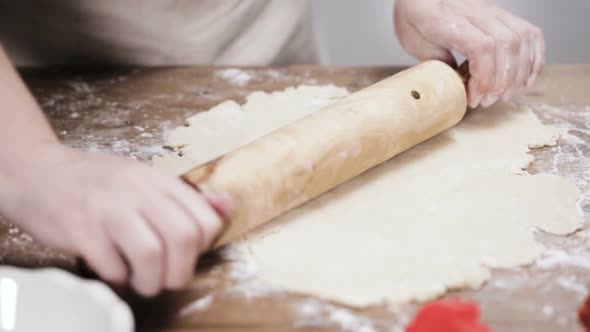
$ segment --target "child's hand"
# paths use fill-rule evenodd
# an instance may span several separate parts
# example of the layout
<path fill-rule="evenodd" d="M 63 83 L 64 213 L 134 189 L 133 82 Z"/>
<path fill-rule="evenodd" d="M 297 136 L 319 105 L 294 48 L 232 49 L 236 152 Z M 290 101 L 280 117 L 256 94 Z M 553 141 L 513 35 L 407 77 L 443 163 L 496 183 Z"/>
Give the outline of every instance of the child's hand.
<path fill-rule="evenodd" d="M 30 160 L 15 174 L 5 181 L 8 185 L 0 189 L 0 213 L 44 243 L 66 250 L 83 257 L 92 268 L 106 281 L 117 284 L 129 283 L 137 292 L 145 296 L 153 296 L 163 289 L 176 289 L 183 286 L 193 273 L 198 256 L 209 247 L 222 228 L 222 221 L 215 208 L 223 214 L 228 213 L 231 203 L 227 197 L 205 197 L 184 183 L 180 179 L 168 176 L 148 166 L 121 158 L 80 152 L 58 145 L 54 145 L 30 152 Z"/>

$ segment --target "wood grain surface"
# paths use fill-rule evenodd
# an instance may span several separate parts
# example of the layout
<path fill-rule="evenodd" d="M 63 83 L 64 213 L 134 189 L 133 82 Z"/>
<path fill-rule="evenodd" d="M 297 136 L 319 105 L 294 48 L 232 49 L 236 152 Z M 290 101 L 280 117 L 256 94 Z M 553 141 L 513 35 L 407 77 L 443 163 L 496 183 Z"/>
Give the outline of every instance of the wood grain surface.
<path fill-rule="evenodd" d="M 370 67 L 366 68 L 296 66 L 276 68 L 212 68 L 208 67 L 103 69 L 97 68 L 23 70 L 22 74 L 49 118 L 53 127 L 66 144 L 84 150 L 124 155 L 147 163 L 153 155 L 167 152 L 161 148 L 164 135 L 194 113 L 205 110 L 226 99 L 234 99 L 242 103 L 245 96 L 255 90 L 272 91 L 299 84 L 336 84 L 354 91 L 400 70 L 394 67 Z M 299 294 L 294 294 L 271 288 L 253 279 L 250 267 L 232 258 L 231 250 L 214 252 L 203 258 L 192 282 L 182 291 L 164 294 L 156 299 L 147 300 L 124 294 L 134 310 L 139 331 L 276 331 L 295 330 L 324 331 L 402 331 L 405 324 L 412 316 L 417 304 L 389 307 L 379 305 L 361 310 Z M 575 312 L 587 293 L 590 282 L 590 233 L 586 227 L 575 235 L 563 238 L 538 233 L 538 237 L 549 249 L 548 254 L 535 265 L 507 270 L 495 270 L 493 279 L 480 290 L 451 291 L 447 296 L 468 298 L 479 302 L 484 320 L 496 331 L 541 332 L 580 331 Z M 561 174 L 575 182 L 584 194 L 590 185 L 590 65 L 548 66 L 537 86 L 516 98 L 515 102 L 531 107 L 544 122 L 562 127 L 566 133 L 558 146 L 534 150 L 536 161 L 529 169 L 530 173 L 545 172 Z M 0 224 L 0 258 L 2 263 L 30 267 L 57 266 L 82 275 L 84 271 L 73 257 L 42 246 L 3 220 Z M 590 212 L 590 197 L 583 195 L 580 205 L 586 213 Z"/>

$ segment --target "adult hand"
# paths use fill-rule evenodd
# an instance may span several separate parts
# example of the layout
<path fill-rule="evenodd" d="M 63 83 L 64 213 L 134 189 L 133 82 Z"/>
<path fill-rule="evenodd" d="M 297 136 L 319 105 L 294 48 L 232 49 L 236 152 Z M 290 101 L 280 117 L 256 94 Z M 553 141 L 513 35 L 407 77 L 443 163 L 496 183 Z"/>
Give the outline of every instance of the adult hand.
<path fill-rule="evenodd" d="M 84 258 L 89 265 L 104 280 L 113 284 L 129 284 L 141 295 L 152 296 L 164 289 L 177 289 L 183 286 L 192 275 L 199 255 L 209 247 L 222 228 L 221 215 L 228 214 L 232 203 L 226 196 L 213 196 L 205 197 L 177 178 L 168 176 L 148 166 L 126 159 L 77 151 L 58 144 L 54 144 L 29 153 L 30 158 L 13 178 L 5 180 L 4 190 L 0 190 L 0 212 L 42 242 L 68 251 Z"/>
<path fill-rule="evenodd" d="M 457 64 L 450 50 L 456 50 L 469 60 L 471 77 L 467 88 L 470 107 L 481 105 L 485 107 L 494 103 L 499 99 L 506 100 L 510 98 L 523 86 L 530 87 L 541 73 L 545 60 L 545 46 L 543 34 L 539 28 L 524 20 L 511 14 L 489 0 L 397 0 L 395 4 L 395 30 L 402 46 L 410 53 L 421 60 L 436 59 L 444 61 L 452 65 Z"/>

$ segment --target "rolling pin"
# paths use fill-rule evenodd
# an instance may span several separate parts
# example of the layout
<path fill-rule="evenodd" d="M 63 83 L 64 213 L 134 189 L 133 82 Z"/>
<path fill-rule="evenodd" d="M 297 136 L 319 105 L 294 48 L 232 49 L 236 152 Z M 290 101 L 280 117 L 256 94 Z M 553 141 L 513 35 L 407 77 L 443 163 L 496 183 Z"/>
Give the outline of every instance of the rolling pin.
<path fill-rule="evenodd" d="M 214 247 L 218 247 L 237 239 L 249 231 L 386 161 L 398 154 L 452 127 L 462 119 L 467 109 L 467 97 L 464 83 L 468 78 L 466 62 L 456 71 L 448 65 L 438 61 L 427 61 L 403 71 L 349 95 L 305 117 L 184 174 L 181 178 L 203 193 L 227 193 L 234 199 L 234 209 Z"/>

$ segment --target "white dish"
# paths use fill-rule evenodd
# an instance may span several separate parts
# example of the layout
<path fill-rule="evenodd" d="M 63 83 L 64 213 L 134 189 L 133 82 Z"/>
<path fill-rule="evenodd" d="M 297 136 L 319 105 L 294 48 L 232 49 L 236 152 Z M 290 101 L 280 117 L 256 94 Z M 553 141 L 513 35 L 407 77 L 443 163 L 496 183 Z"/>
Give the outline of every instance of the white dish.
<path fill-rule="evenodd" d="M 105 285 L 97 281 L 85 280 L 77 277 L 65 271 L 51 268 L 35 270 L 7 267 L 0 267 L 0 332 L 23 332 L 51 331 L 70 332 L 132 332 L 134 328 L 133 316 L 129 307 L 115 295 L 113 291 Z"/>

